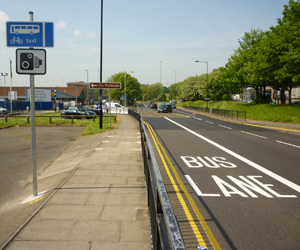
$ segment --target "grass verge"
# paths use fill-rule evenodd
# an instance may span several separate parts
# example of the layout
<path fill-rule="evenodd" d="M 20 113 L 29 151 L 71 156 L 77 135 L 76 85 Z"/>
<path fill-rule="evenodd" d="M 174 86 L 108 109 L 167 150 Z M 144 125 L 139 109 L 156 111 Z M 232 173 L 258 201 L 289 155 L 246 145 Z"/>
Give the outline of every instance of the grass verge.
<path fill-rule="evenodd" d="M 98 133 L 102 133 L 109 130 L 109 117 L 103 117 L 102 129 L 99 128 L 99 117 L 95 118 L 95 123 L 93 119 L 73 119 L 73 125 L 71 119 L 61 119 L 60 113 L 44 113 L 37 116 L 46 116 L 44 117 L 36 117 L 35 122 L 37 126 L 85 126 L 86 128 L 81 135 L 90 135 Z M 8 117 L 7 123 L 4 118 L 0 120 L 0 128 L 6 128 L 18 126 L 31 126 L 30 119 L 28 124 L 28 117 L 21 117 L 15 116 L 13 117 Z M 111 118 L 111 130 L 118 124 L 119 118 L 117 115 L 116 123 L 114 117 Z M 51 116 L 51 125 L 50 122 L 50 117 L 46 117 L 52 115 Z"/>
<path fill-rule="evenodd" d="M 263 104 L 245 103 L 229 101 L 211 101 L 207 104 L 209 108 L 242 111 L 246 111 L 246 115 L 247 119 L 253 120 L 264 121 L 278 122 L 287 123 L 293 123 L 300 124 L 300 105 L 290 105 L 268 104 Z M 186 102 L 186 106 L 206 107 L 206 101 L 196 101 L 194 102 Z M 178 106 L 182 106 L 182 104 L 178 104 Z"/>

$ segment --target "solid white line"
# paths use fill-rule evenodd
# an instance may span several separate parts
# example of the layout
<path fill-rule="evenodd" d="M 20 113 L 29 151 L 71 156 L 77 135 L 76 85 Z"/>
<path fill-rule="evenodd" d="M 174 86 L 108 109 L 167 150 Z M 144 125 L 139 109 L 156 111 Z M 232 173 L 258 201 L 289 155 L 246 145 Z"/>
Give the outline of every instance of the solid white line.
<path fill-rule="evenodd" d="M 229 129 L 231 130 L 232 128 L 221 125 L 217 125 L 224 128 Z"/>
<path fill-rule="evenodd" d="M 295 147 L 300 148 L 300 146 L 295 145 L 288 143 L 276 140 L 276 142 L 280 143 L 291 146 Z"/>
<path fill-rule="evenodd" d="M 184 175 L 186 179 L 189 183 L 197 195 L 198 196 L 208 196 L 212 197 L 213 196 L 218 197 L 221 195 L 219 194 L 203 194 L 200 190 L 196 185 L 189 175 Z"/>
<path fill-rule="evenodd" d="M 280 182 L 288 186 L 296 191 L 300 193 L 300 186 L 286 179 L 255 163 L 236 153 L 205 137 L 201 135 L 174 121 L 166 117 L 164 118 L 166 119 L 178 126 L 193 134 L 207 142 L 220 149 L 229 154 L 242 161 L 251 166 L 275 179 Z"/>
<path fill-rule="evenodd" d="M 254 136 L 259 137 L 265 139 L 268 137 L 261 136 L 247 132 L 243 131 L 240 131 L 243 133 Z"/>

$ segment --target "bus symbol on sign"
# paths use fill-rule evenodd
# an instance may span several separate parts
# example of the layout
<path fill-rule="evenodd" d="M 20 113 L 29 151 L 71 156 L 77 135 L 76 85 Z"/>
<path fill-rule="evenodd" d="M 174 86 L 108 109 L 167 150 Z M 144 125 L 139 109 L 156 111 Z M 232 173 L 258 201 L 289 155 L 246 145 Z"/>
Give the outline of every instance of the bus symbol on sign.
<path fill-rule="evenodd" d="M 28 34 L 32 35 L 38 33 L 40 33 L 40 27 L 37 25 L 11 25 L 10 28 L 10 33 L 13 34 L 17 34 L 15 35 L 22 34 Z"/>

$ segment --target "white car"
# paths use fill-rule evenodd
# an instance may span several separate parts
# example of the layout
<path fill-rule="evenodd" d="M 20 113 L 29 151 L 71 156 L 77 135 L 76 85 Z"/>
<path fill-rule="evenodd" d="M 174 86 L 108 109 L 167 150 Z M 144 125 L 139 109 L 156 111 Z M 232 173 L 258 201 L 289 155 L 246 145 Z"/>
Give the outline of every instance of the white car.
<path fill-rule="evenodd" d="M 7 109 L 6 109 L 2 107 L 0 107 L 0 114 L 7 114 L 8 113 Z"/>

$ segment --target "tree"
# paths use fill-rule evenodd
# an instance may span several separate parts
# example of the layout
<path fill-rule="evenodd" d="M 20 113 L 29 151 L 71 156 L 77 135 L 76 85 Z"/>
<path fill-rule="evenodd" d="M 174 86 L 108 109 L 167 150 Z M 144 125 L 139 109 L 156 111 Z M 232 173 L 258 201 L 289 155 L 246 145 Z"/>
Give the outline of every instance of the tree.
<path fill-rule="evenodd" d="M 142 93 L 140 84 L 137 80 L 137 79 L 131 76 L 130 74 L 126 73 L 126 94 L 127 100 L 133 102 L 135 98 L 140 99 L 142 98 Z M 125 72 L 121 72 L 111 76 L 111 80 L 109 81 L 116 82 L 120 82 L 122 86 L 120 90 L 113 89 L 111 92 L 111 98 L 120 100 L 122 96 L 125 96 Z"/>

